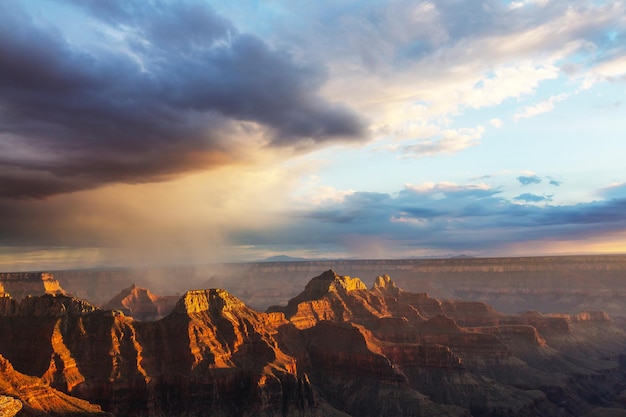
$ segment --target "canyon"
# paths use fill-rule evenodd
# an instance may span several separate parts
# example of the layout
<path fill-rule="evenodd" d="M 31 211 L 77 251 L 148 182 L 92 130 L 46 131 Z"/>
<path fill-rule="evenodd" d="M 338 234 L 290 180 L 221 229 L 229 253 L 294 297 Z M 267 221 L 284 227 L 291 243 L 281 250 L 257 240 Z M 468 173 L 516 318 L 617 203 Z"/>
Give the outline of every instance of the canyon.
<path fill-rule="evenodd" d="M 161 277 L 183 273 L 186 269 L 155 270 L 133 275 L 126 270 L 86 272 L 88 283 L 78 288 L 80 271 L 0 274 L 0 409 L 18 416 L 64 415 L 69 416 L 447 416 L 626 416 L 626 335 L 619 317 L 626 317 L 619 297 L 624 276 L 623 257 L 554 258 L 525 263 L 526 259 L 475 259 L 379 261 L 336 261 L 336 265 L 370 274 L 384 268 L 393 272 L 373 275 L 370 286 L 355 275 L 338 274 L 334 269 L 311 273 L 327 261 L 224 265 L 208 277 L 196 269 L 184 284 L 197 288 L 172 297 L 152 294 L 153 287 L 175 292 L 181 280 L 159 284 Z M 498 308 L 482 299 L 509 300 L 506 308 Z M 571 295 L 584 290 L 588 293 L 583 303 Z M 127 280 L 154 285 L 148 289 Z M 526 308 L 539 293 L 535 308 Z"/>
<path fill-rule="evenodd" d="M 626 274 L 626 255 L 587 255 L 504 258 L 473 258 L 382 260 L 317 260 L 293 262 L 257 262 L 133 269 L 127 268 L 47 271 L 27 273 L 0 273 L 0 293 L 4 291 L 19 299 L 25 292 L 16 288 L 13 280 L 18 277 L 31 283 L 31 292 L 41 287 L 43 278 L 54 291 L 53 281 L 67 292 L 98 305 L 107 303 L 124 289 L 136 284 L 157 294 L 182 296 L 189 288 L 222 288 L 236 295 L 249 306 L 262 311 L 273 304 L 285 304 L 299 293 L 310 278 L 325 270 L 331 269 L 369 281 L 380 275 L 389 274 L 399 286 L 407 291 L 426 292 L 435 298 L 486 302 L 499 311 L 513 314 L 535 309 L 546 313 L 575 313 L 581 310 L 604 310 L 613 318 L 626 317 L 625 289 L 622 283 Z"/>

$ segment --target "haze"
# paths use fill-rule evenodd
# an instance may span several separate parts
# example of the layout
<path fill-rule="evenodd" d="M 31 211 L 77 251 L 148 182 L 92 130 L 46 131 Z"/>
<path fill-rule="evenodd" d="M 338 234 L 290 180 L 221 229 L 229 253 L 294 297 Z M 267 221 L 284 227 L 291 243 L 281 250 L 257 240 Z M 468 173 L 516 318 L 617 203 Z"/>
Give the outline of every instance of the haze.
<path fill-rule="evenodd" d="M 419 256 L 499 256 L 626 252 L 626 129 L 624 107 L 626 73 L 624 1 L 492 0 L 477 2 L 440 1 L 248 2 L 188 1 L 64 1 L 0 2 L 0 269 L 9 270 L 256 260 L 280 254 L 310 258 L 397 258 Z"/>

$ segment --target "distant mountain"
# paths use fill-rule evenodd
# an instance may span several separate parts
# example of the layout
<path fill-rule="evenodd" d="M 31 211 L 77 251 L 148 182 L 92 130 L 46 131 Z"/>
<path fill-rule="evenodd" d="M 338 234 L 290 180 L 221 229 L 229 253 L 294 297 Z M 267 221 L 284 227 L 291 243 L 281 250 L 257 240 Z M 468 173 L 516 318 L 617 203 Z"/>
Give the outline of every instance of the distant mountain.
<path fill-rule="evenodd" d="M 312 260 L 307 258 L 292 257 L 285 255 L 276 255 L 278 256 L 274 256 L 258 261 L 261 262 L 296 262 L 307 261 Z"/>

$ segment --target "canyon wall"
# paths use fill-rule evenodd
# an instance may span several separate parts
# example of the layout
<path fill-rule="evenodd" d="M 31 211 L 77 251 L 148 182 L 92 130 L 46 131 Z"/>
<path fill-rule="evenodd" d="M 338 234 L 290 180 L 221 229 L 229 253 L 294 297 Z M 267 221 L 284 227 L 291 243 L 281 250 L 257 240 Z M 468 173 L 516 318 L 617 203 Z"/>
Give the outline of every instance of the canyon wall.
<path fill-rule="evenodd" d="M 266 262 L 143 269 L 99 269 L 47 272 L 48 276 L 57 281 L 66 292 L 100 305 L 107 303 L 124 289 L 136 284 L 162 295 L 181 295 L 190 288 L 223 288 L 237 295 L 248 305 L 262 310 L 271 305 L 285 304 L 299 293 L 312 277 L 325 270 L 334 269 L 350 276 L 357 276 L 369 281 L 380 275 L 389 274 L 399 286 L 408 291 L 427 293 L 439 299 L 458 299 L 468 301 L 481 301 L 504 313 L 515 313 L 532 310 L 548 313 L 575 313 L 588 310 L 604 310 L 613 318 L 626 317 L 626 304 L 622 302 L 626 292 L 622 283 L 626 276 L 626 255 L 601 256 L 567 256 L 545 257 L 382 260 L 335 260 L 288 262 Z M 1 273 L 0 284 L 6 292 L 19 299 L 29 293 L 33 295 L 42 294 L 42 283 L 33 281 L 19 290 L 14 284 L 26 273 Z M 37 273 L 41 282 L 42 273 Z"/>
<path fill-rule="evenodd" d="M 306 281 L 292 298 L 261 313 L 225 289 L 187 290 L 168 311 L 158 311 L 159 296 L 133 284 L 111 299 L 109 310 L 58 292 L 15 299 L 5 293 L 0 299 L 0 350 L 6 375 L 18 375 L 0 387 L 0 395 L 19 401 L 33 413 L 48 412 L 41 403 L 27 401 L 40 395 L 65 398 L 69 408 L 54 411 L 58 416 L 108 412 L 118 416 L 329 416 L 540 416 L 575 417 L 610 409 L 625 409 L 621 395 L 626 387 L 626 334 L 607 313 L 599 310 L 555 313 L 532 311 L 509 315 L 483 302 L 437 298 L 425 291 L 409 292 L 388 275 L 373 276 L 368 287 L 362 279 L 328 270 Z"/>

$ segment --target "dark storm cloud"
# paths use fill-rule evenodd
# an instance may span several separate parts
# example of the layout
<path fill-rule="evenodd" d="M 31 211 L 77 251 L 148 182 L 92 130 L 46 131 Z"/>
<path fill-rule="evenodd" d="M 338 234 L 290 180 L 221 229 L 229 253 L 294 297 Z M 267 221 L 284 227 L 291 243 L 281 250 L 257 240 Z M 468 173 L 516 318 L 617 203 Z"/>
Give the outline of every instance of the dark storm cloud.
<path fill-rule="evenodd" d="M 528 176 L 518 176 L 517 179 L 520 183 L 521 184 L 525 186 L 525 185 L 538 184 L 542 182 L 541 178 L 535 175 L 530 175 Z"/>
<path fill-rule="evenodd" d="M 142 182 L 157 181 L 183 172 L 207 168 L 236 160 L 246 135 L 262 135 L 271 147 L 312 148 L 335 140 L 356 140 L 364 138 L 364 121 L 341 104 L 327 102 L 317 94 L 325 79 L 324 68 L 297 62 L 286 53 L 272 49 L 256 37 L 240 33 L 227 21 L 202 4 L 190 2 L 135 1 L 75 2 L 124 40 L 120 44 L 82 49 L 64 37 L 56 28 L 37 23 L 15 3 L 3 2 L 0 8 L 0 198 L 40 197 L 95 187 L 112 182 Z"/>

